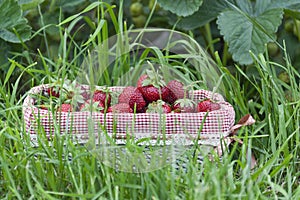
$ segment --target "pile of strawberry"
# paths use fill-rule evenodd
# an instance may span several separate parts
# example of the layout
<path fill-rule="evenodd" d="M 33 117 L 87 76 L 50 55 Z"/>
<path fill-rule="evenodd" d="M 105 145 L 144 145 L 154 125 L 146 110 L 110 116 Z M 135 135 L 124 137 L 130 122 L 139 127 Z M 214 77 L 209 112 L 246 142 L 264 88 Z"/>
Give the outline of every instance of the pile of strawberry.
<path fill-rule="evenodd" d="M 139 113 L 150 112 L 155 112 L 170 113 L 172 110 L 171 105 L 178 99 L 174 93 L 167 87 L 169 86 L 158 87 L 151 84 L 143 84 L 143 81 L 147 83 L 148 75 L 142 75 L 138 81 L 136 87 L 130 86 L 125 88 L 119 96 L 118 100 L 118 104 L 126 104 L 131 108 L 131 112 L 135 111 L 135 112 Z M 183 85 L 179 82 L 171 81 L 170 83 L 175 87 L 179 86 L 180 87 Z"/>
<path fill-rule="evenodd" d="M 220 104 L 210 99 L 205 99 L 198 102 L 193 101 L 189 96 L 189 93 L 183 83 L 177 80 L 171 80 L 166 84 L 160 75 L 147 70 L 145 74 L 141 75 L 136 84 L 136 86 L 126 86 L 121 93 L 116 95 L 108 88 L 102 89 L 97 89 L 93 92 L 86 88 L 74 82 L 67 87 L 52 86 L 42 93 L 44 98 L 45 99 L 53 101 L 57 111 L 63 112 L 86 111 L 106 112 L 127 113 L 172 113 L 170 112 L 181 113 L 210 112 L 221 108 Z M 39 101 L 39 107 L 43 109 L 49 109 L 49 102 L 45 101 Z M 117 98 L 113 102 L 112 100 L 113 96 Z"/>
<path fill-rule="evenodd" d="M 177 80 L 172 80 L 165 84 L 161 76 L 156 74 L 154 75 L 148 71 L 149 73 L 141 75 L 137 82 L 136 87 L 130 86 L 126 87 L 123 91 L 119 96 L 118 100 L 118 104 L 114 105 L 117 107 L 123 107 L 120 105 L 125 105 L 130 108 L 129 112 L 145 113 L 143 112 L 152 113 L 168 113 L 172 112 L 181 113 L 187 113 L 204 112 L 216 110 L 220 109 L 220 105 L 216 103 L 209 99 L 206 99 L 202 101 L 197 103 L 190 99 L 189 94 L 185 87 L 183 83 Z"/>
<path fill-rule="evenodd" d="M 56 111 L 63 112 L 89 111 L 98 112 L 107 112 L 111 104 L 111 93 L 108 88 L 102 89 L 97 89 L 93 92 L 84 86 L 82 86 L 74 81 L 72 83 L 68 79 L 61 85 L 59 81 L 50 85 L 46 90 L 41 93 L 43 94 L 33 98 L 37 99 L 36 100 L 36 105 L 42 109 L 48 110 L 53 106 Z"/>

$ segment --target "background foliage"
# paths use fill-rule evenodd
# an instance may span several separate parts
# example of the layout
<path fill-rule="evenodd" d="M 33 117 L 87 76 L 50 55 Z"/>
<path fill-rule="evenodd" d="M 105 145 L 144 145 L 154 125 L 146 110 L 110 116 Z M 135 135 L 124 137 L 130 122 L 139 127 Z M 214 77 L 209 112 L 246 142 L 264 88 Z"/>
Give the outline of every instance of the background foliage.
<path fill-rule="evenodd" d="M 214 0 L 192 0 L 171 1 L 179 4 L 171 4 L 166 0 L 99 1 L 89 0 L 0 0 L 0 14 L 1 18 L 0 25 L 0 143 L 0 197 L 4 199 L 28 199 L 32 198 L 63 199 L 96 199 L 102 197 L 106 199 L 230 199 L 299 199 L 300 193 L 299 180 L 300 103 L 299 74 L 300 54 L 300 23 L 299 18 L 300 0 Z M 197 40 L 211 56 L 220 70 L 226 90 L 223 95 L 234 107 L 237 119 L 250 112 L 256 120 L 255 125 L 242 129 L 236 137 L 243 140 L 243 144 L 234 143 L 222 159 L 212 163 L 207 157 L 202 165 L 191 157 L 185 168 L 175 169 L 170 166 L 152 173 L 132 174 L 118 172 L 104 165 L 88 153 L 85 147 L 76 145 L 64 137 L 57 137 L 51 146 L 46 138 L 42 138 L 38 147 L 32 147 L 28 135 L 24 133 L 24 122 L 21 117 L 22 105 L 26 91 L 33 86 L 52 81 L 52 78 L 65 77 L 74 78 L 83 59 L 83 53 L 92 50 L 95 46 L 111 36 L 126 30 L 145 26 L 152 27 L 174 28 L 190 35 Z M 117 63 L 123 70 L 104 73 L 103 83 L 108 85 L 113 82 L 111 74 L 116 75 L 128 71 L 131 66 L 127 63 Z M 251 151 L 257 157 L 258 163 L 257 168 L 251 169 L 249 159 Z M 185 67 L 186 72 L 199 77 L 199 71 Z M 67 155 L 75 159 L 70 160 Z"/>
<path fill-rule="evenodd" d="M 282 1 L 278 0 L 262 0 L 252 1 L 246 0 L 238 1 L 232 0 L 218 1 L 201 0 L 189 1 L 185 0 L 177 2 L 161 0 L 133 0 L 122 3 L 124 18 L 129 27 L 142 27 L 146 25 L 153 27 L 175 28 L 179 30 L 193 35 L 204 48 L 214 57 L 214 52 L 218 51 L 224 64 L 230 68 L 235 62 L 244 66 L 245 72 L 255 76 L 252 65 L 253 61 L 249 51 L 257 55 L 266 51 L 265 44 L 268 44 L 269 55 L 278 62 L 283 63 L 282 54 L 283 41 L 285 41 L 292 64 L 299 65 L 300 52 L 299 48 L 300 30 L 299 14 L 300 4 L 299 0 Z M 60 42 L 61 29 L 56 25 L 61 21 L 74 13 L 78 12 L 94 1 L 82 0 L 63 1 L 33 0 L 0 0 L 1 17 L 0 28 L 0 64 L 2 72 L 7 73 L 8 58 L 13 58 L 27 64 L 31 63 L 32 59 L 39 59 L 33 55 L 41 54 L 56 59 L 61 55 Z M 77 41 L 85 41 L 95 29 L 96 12 L 92 11 L 86 14 L 76 23 L 77 31 L 73 39 Z M 119 1 L 108 0 L 105 2 L 117 5 L 114 10 L 117 14 L 120 5 Z M 110 21 L 109 14 L 106 20 Z M 115 34 L 111 30 L 111 35 Z"/>

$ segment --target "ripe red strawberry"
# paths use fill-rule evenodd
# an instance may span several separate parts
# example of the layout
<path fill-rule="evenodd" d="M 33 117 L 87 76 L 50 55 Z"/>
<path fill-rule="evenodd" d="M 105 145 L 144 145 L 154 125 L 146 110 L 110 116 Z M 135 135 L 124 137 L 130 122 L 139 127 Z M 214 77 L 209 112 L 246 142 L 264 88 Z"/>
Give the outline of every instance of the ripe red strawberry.
<path fill-rule="evenodd" d="M 100 90 L 96 90 L 93 95 L 93 100 L 96 101 L 101 101 L 105 106 L 109 107 L 111 102 L 111 96 L 109 92 L 104 91 Z"/>
<path fill-rule="evenodd" d="M 157 101 L 159 98 L 160 100 L 160 92 L 159 88 L 155 87 L 152 85 L 148 85 L 146 86 L 138 87 L 138 88 L 142 94 L 147 103 L 152 103 L 150 102 Z"/>
<path fill-rule="evenodd" d="M 154 101 L 161 99 L 161 88 L 166 85 L 164 81 L 162 76 L 156 71 L 155 70 L 153 66 L 149 63 L 153 68 L 152 70 L 146 70 L 146 75 L 142 75 L 138 81 L 138 88 L 141 92 L 143 96 L 147 103 L 150 103 Z"/>
<path fill-rule="evenodd" d="M 86 111 L 101 112 L 103 113 L 105 109 L 104 104 L 100 101 L 98 101 L 92 100 L 92 105 L 89 104 L 91 104 L 90 100 L 88 100 L 83 104 L 81 105 L 79 110 L 82 111 Z"/>
<path fill-rule="evenodd" d="M 195 108 L 194 102 L 190 99 L 179 99 L 174 103 L 173 107 L 173 111 L 177 113 L 194 113 L 196 111 Z"/>
<path fill-rule="evenodd" d="M 136 112 L 141 113 L 141 112 L 145 112 L 145 108 L 147 104 L 143 97 L 142 93 L 137 89 L 136 88 L 133 94 L 132 93 L 129 100 L 129 104 L 132 110 L 135 110 L 136 108 Z"/>
<path fill-rule="evenodd" d="M 165 86 L 161 88 L 161 92 L 162 100 L 172 105 L 176 100 L 177 99 L 174 93 L 172 92 L 171 91 L 168 87 Z"/>
<path fill-rule="evenodd" d="M 170 113 L 172 110 L 170 106 L 171 105 L 165 104 L 162 105 L 163 111 L 165 113 Z"/>
<path fill-rule="evenodd" d="M 140 76 L 137 82 L 137 87 L 142 87 L 143 85 L 143 81 L 148 78 L 148 75 L 146 74 L 144 74 Z"/>
<path fill-rule="evenodd" d="M 119 104 L 112 105 L 112 106 L 108 108 L 107 112 L 125 113 L 133 113 L 133 111 L 131 107 L 130 108 L 129 104 L 125 103 L 117 103 Z"/>
<path fill-rule="evenodd" d="M 209 99 L 206 99 L 206 100 L 199 102 L 197 108 L 197 112 L 208 112 L 220 109 L 221 108 L 220 104 L 216 103 Z"/>
<path fill-rule="evenodd" d="M 47 92 L 48 96 L 56 97 L 59 98 L 60 96 L 59 90 L 61 90 L 57 87 L 49 87 L 48 89 L 47 87 Z"/>
<path fill-rule="evenodd" d="M 168 104 L 161 100 L 158 100 L 158 101 L 150 103 L 148 106 L 148 107 L 146 111 L 148 113 L 170 113 L 172 110 L 169 104 Z"/>
<path fill-rule="evenodd" d="M 63 103 L 58 109 L 58 111 L 63 112 L 72 112 L 73 108 L 72 110 L 72 105 L 67 103 Z"/>
<path fill-rule="evenodd" d="M 184 84 L 182 82 L 175 80 L 171 80 L 167 85 L 168 89 L 175 95 L 177 101 L 177 99 L 180 99 L 187 98 L 187 96 L 185 94 L 184 88 Z"/>
<path fill-rule="evenodd" d="M 134 92 L 136 88 L 132 86 L 127 86 L 129 87 L 125 87 L 122 92 L 119 96 L 118 99 L 118 103 L 124 103 L 129 104 L 129 101 L 130 97 Z"/>

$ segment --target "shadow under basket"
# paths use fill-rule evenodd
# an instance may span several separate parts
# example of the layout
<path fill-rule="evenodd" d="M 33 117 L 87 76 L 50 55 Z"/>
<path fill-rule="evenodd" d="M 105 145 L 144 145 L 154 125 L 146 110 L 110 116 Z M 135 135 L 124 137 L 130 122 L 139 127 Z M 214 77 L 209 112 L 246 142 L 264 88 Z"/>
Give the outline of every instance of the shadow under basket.
<path fill-rule="evenodd" d="M 32 97 L 35 94 L 40 94 L 47 89 L 50 85 L 40 85 L 31 89 L 24 101 L 23 106 L 23 113 L 26 129 L 26 133 L 30 135 L 31 140 L 34 145 L 38 145 L 39 137 L 46 137 L 51 141 L 56 135 L 71 137 L 76 143 L 85 144 L 93 151 L 102 149 L 101 155 L 109 153 L 116 152 L 116 147 L 112 151 L 106 152 L 111 146 L 124 148 L 119 153 L 124 152 L 125 147 L 128 147 L 128 143 L 134 144 L 139 148 L 135 151 L 142 152 L 147 152 L 154 147 L 162 149 L 172 149 L 180 147 L 186 150 L 199 144 L 199 150 L 210 148 L 220 150 L 222 141 L 227 142 L 226 146 L 232 141 L 227 138 L 232 132 L 232 128 L 235 122 L 235 113 L 233 108 L 220 94 L 205 90 L 195 90 L 190 92 L 189 96 L 196 102 L 209 98 L 218 102 L 222 107 L 218 110 L 209 112 L 187 113 L 170 113 L 166 114 L 152 113 L 106 113 L 82 111 L 74 112 L 57 112 L 39 108 L 36 104 L 37 100 Z M 120 93 L 125 88 L 117 86 L 108 88 L 112 92 Z M 105 152 L 102 147 L 107 147 Z M 200 155 L 199 159 L 202 160 L 202 156 Z M 221 151 L 217 151 L 219 155 Z"/>

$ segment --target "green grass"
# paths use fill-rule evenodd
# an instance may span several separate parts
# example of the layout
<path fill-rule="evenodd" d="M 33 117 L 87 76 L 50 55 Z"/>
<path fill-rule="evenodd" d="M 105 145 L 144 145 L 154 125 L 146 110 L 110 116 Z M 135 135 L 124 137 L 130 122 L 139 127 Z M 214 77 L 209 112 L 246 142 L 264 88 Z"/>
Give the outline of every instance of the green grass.
<path fill-rule="evenodd" d="M 26 94 L 21 92 L 33 86 L 48 82 L 53 78 L 67 77 L 74 80 L 78 75 L 79 67 L 83 59 L 88 56 L 88 50 L 95 48 L 109 37 L 108 24 L 103 13 L 106 9 L 111 17 L 116 33 L 121 33 L 128 28 L 123 24 L 122 11 L 116 17 L 110 5 L 94 3 L 85 10 L 96 10 L 99 14 L 91 39 L 80 44 L 76 43 L 74 38 L 78 30 L 74 30 L 77 19 L 81 19 L 81 15 L 77 15 L 62 22 L 60 26 L 61 34 L 61 41 L 59 53 L 60 57 L 56 60 L 38 53 L 39 68 L 30 55 L 31 65 L 26 67 L 21 64 L 11 60 L 10 69 L 6 75 L 5 79 L 0 81 L 0 117 L 0 199 L 7 199 L 300 199 L 300 189 L 299 185 L 300 175 L 299 143 L 300 137 L 299 125 L 300 121 L 300 103 L 299 74 L 290 63 L 286 52 L 286 63 L 282 65 L 268 60 L 268 55 L 253 56 L 255 63 L 253 67 L 259 75 L 254 77 L 249 76 L 240 67 L 236 65 L 236 74 L 231 74 L 216 54 L 218 64 L 217 69 L 222 75 L 222 81 L 223 93 L 227 100 L 233 105 L 236 112 L 236 121 L 249 112 L 256 120 L 256 124 L 241 129 L 236 137 L 243 139 L 243 145 L 234 143 L 221 159 L 217 159 L 213 162 L 206 156 L 203 163 L 199 163 L 190 155 L 186 168 L 176 169 L 170 165 L 157 170 L 145 173 L 129 173 L 117 171 L 105 165 L 83 145 L 77 145 L 66 137 L 58 137 L 50 144 L 46 138 L 41 137 L 37 147 L 31 146 L 30 137 L 26 134 L 22 114 L 22 104 Z M 113 64 L 111 71 L 107 70 L 103 71 L 101 79 L 95 80 L 98 84 L 113 85 L 121 74 L 125 73 L 134 66 L 132 74 L 138 74 L 143 62 L 149 59 L 168 67 L 168 63 L 176 64 L 178 70 L 174 71 L 185 78 L 186 82 L 191 83 L 202 78 L 199 68 L 190 68 L 188 64 L 175 62 L 179 57 L 164 54 L 159 50 L 152 48 L 147 50 L 156 56 L 152 57 L 145 53 L 136 59 L 130 59 L 126 53 Z M 290 82 L 286 83 L 277 78 L 276 69 L 285 70 L 290 77 Z M 251 152 L 257 157 L 257 165 L 254 169 L 250 168 L 249 158 Z M 24 72 L 16 78 L 12 76 L 13 72 L 18 69 Z M 23 58 L 28 55 L 18 55 Z M 26 82 L 19 83 L 24 78 Z M 288 99 L 286 93 L 290 94 Z"/>

